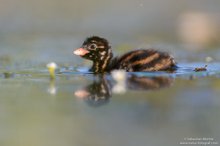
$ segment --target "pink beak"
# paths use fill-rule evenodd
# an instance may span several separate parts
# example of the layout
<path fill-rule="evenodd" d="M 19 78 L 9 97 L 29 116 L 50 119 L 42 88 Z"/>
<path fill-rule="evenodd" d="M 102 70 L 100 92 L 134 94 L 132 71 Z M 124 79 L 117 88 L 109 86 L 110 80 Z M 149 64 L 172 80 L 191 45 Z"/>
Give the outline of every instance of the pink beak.
<path fill-rule="evenodd" d="M 82 56 L 87 55 L 85 54 L 89 53 L 89 51 L 83 48 L 79 48 L 77 49 L 73 52 L 75 55 Z"/>

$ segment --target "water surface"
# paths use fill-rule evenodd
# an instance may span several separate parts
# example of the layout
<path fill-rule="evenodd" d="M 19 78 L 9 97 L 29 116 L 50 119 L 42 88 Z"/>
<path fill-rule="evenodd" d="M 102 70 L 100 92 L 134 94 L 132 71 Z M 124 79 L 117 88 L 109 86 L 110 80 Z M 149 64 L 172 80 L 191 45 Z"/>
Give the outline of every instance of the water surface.
<path fill-rule="evenodd" d="M 179 68 L 175 73 L 159 72 L 153 73 L 149 72 L 127 73 L 125 84 L 121 84 L 114 80 L 111 74 L 106 74 L 102 76 L 96 76 L 83 70 L 88 68 L 89 64 L 81 59 L 72 56 L 73 46 L 78 46 L 77 41 L 72 41 L 72 38 L 66 37 L 57 42 L 58 38 L 38 39 L 31 39 L 22 43 L 11 44 L 6 42 L 2 43 L 2 47 L 9 49 L 5 50 L 1 50 L 0 65 L 0 130 L 0 145 L 9 146 L 15 145 L 20 146 L 28 145 L 35 146 L 58 146 L 63 145 L 104 146 L 121 145 L 119 146 L 147 145 L 156 146 L 160 145 L 169 146 L 176 146 L 186 138 L 190 137 L 209 138 L 214 138 L 214 141 L 219 142 L 220 104 L 219 93 L 220 95 L 220 64 L 215 56 L 220 52 L 217 50 L 212 50 L 207 53 L 202 52 L 198 53 L 195 52 L 183 54 L 184 50 L 178 50 L 172 51 L 178 61 Z M 56 80 L 51 80 L 45 64 L 51 61 L 55 61 L 60 66 L 56 71 Z M 204 58 L 208 55 L 212 55 L 215 60 L 210 63 L 205 63 Z M 193 71 L 197 67 L 203 67 L 207 64 L 207 71 L 197 72 Z M 113 51 L 117 54 L 128 50 L 119 48 Z M 31 51 L 27 49 L 30 47 Z"/>

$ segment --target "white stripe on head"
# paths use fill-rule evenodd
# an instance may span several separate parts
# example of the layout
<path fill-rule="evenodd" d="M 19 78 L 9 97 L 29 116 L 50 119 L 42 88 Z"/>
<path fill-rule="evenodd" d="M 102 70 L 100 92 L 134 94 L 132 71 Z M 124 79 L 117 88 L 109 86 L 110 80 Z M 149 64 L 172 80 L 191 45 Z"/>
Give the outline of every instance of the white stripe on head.
<path fill-rule="evenodd" d="M 100 54 L 103 56 L 106 54 L 105 50 L 104 52 L 103 50 Z"/>

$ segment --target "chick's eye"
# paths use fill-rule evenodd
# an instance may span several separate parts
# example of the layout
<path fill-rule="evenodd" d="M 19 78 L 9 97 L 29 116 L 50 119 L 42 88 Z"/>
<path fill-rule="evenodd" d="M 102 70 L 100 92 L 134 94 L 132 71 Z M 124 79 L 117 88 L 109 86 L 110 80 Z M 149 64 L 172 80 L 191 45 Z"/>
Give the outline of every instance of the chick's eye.
<path fill-rule="evenodd" d="M 92 44 L 88 47 L 92 50 L 94 50 L 98 47 L 94 44 Z"/>

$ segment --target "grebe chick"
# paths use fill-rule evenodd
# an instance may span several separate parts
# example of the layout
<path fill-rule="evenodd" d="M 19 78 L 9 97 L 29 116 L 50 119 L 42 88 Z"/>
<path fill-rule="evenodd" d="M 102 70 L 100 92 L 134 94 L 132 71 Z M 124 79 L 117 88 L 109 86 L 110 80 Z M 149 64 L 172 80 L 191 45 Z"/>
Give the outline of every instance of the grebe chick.
<path fill-rule="evenodd" d="M 176 70 L 177 67 L 173 57 L 169 55 L 169 54 L 165 52 L 161 52 L 153 49 L 142 49 L 131 51 L 119 57 L 113 57 L 113 55 L 111 47 L 106 39 L 97 36 L 93 36 L 88 38 L 87 38 L 82 45 L 81 48 L 75 49 L 74 54 L 86 59 L 90 60 L 94 63 L 93 64 L 90 70 L 91 72 L 98 73 L 109 72 L 116 69 L 121 69 L 125 70 L 129 72 L 133 72 L 154 71 L 172 71 Z"/>

